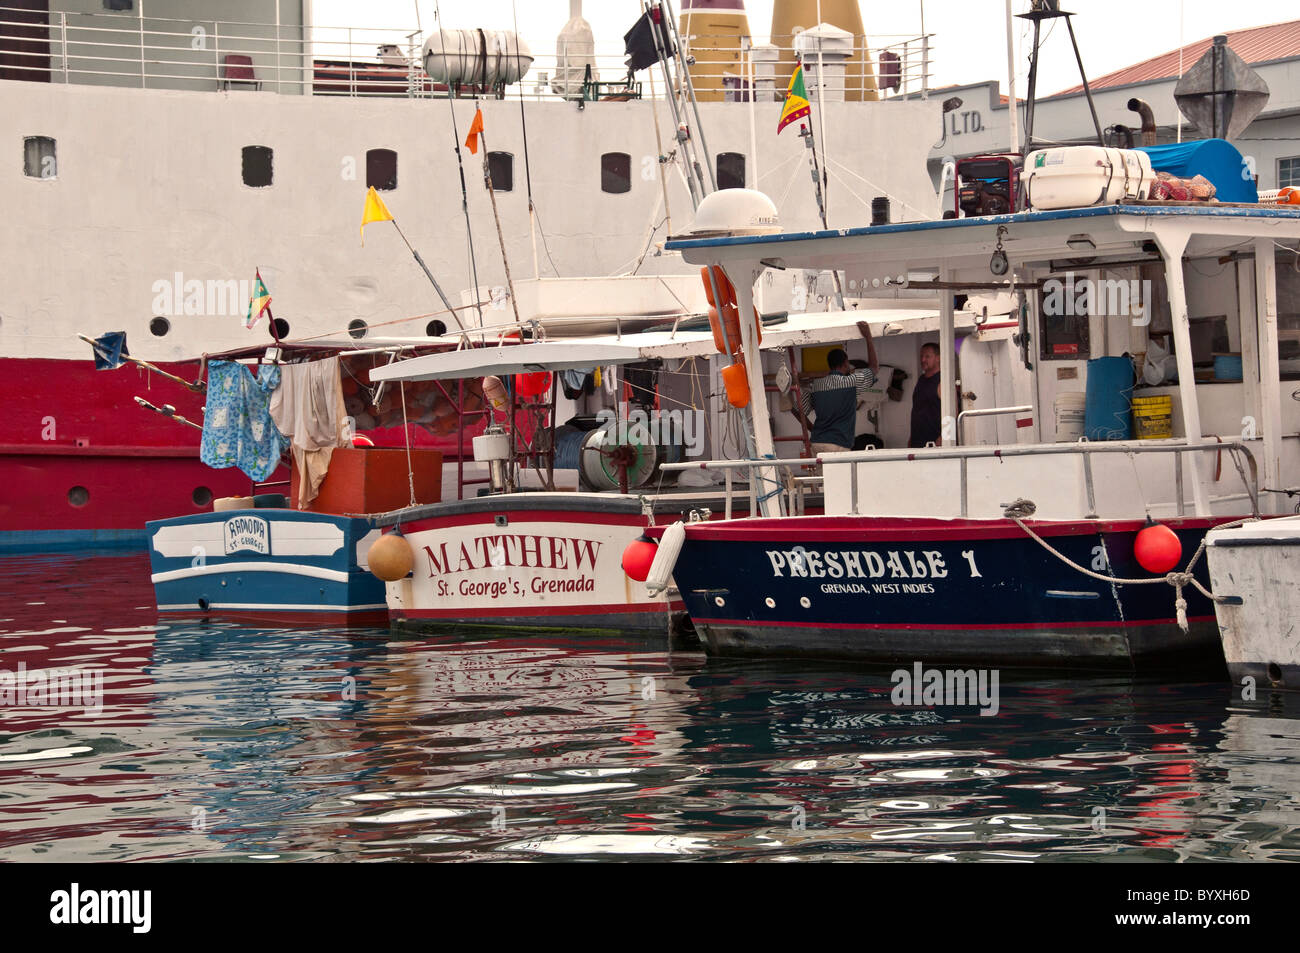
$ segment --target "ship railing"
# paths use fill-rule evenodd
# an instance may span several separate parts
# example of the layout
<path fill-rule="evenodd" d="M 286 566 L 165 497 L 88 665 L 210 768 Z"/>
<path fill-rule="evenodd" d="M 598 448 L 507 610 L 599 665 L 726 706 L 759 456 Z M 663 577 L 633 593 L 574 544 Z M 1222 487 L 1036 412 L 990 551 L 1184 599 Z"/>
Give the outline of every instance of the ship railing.
<path fill-rule="evenodd" d="M 958 461 L 960 518 L 970 518 L 970 461 L 980 459 L 1004 460 L 1023 457 L 1040 458 L 1069 455 L 1080 457 L 1086 501 L 1085 519 L 1099 519 L 1093 459 L 1096 455 L 1123 454 L 1133 457 L 1148 454 L 1170 454 L 1173 458 L 1174 509 L 1180 518 L 1189 515 L 1184 472 L 1185 456 L 1206 453 L 1229 453 L 1245 491 L 1207 498 L 1207 505 L 1249 500 L 1252 516 L 1260 517 L 1258 469 L 1254 454 L 1239 439 L 1208 439 L 1204 442 L 1088 441 L 1047 445 L 981 446 L 895 450 L 873 449 L 818 455 L 814 458 L 779 459 L 710 460 L 661 465 L 663 471 L 707 470 L 724 473 L 726 518 L 731 519 L 735 472 L 775 469 L 783 473 L 787 513 L 802 515 L 809 490 L 826 487 L 824 476 L 796 475 L 795 471 L 848 466 L 848 514 L 859 514 L 860 476 L 858 464 L 908 463 L 925 464 L 937 461 Z M 750 516 L 758 515 L 758 492 L 761 480 L 751 476 L 745 487 L 749 500 Z"/>
<path fill-rule="evenodd" d="M 141 17 L 139 7 L 133 12 L 35 11 L 6 6 L 0 1 L 0 36 L 11 40 L 0 78 L 77 84 L 205 91 L 247 90 L 287 94 L 425 98 L 448 96 L 447 86 L 426 74 L 420 58 L 426 33 L 417 28 L 335 27 L 299 23 Z M 927 93 L 933 66 L 930 36 L 889 35 L 856 38 L 866 55 L 841 69 L 828 66 L 824 94 L 817 86 L 814 67 L 809 95 L 829 101 L 861 98 L 861 89 L 881 87 L 880 99 L 892 90 L 911 96 Z M 599 53 L 591 57 L 534 51 L 519 82 L 460 87 L 453 91 L 462 96 L 491 95 L 540 100 L 580 100 L 593 82 L 603 89 L 628 84 L 624 53 Z M 751 57 L 746 52 L 743 64 L 706 49 L 687 50 L 696 59 L 691 73 L 705 100 L 784 100 L 791 51 L 770 47 L 769 65 L 757 64 L 749 81 Z M 663 98 L 666 92 L 658 71 L 650 81 L 644 71 L 620 98 Z"/>
<path fill-rule="evenodd" d="M 851 55 L 809 52 L 802 54 L 806 90 L 812 103 L 905 96 L 927 98 L 933 73 L 933 34 L 854 35 Z M 733 101 L 748 101 L 751 93 L 757 101 L 784 101 L 796 54 L 790 44 L 753 47 L 743 41 L 737 49 L 734 37 L 695 34 L 687 51 L 693 62 L 690 69 L 697 95 L 712 90 L 712 97 Z"/>

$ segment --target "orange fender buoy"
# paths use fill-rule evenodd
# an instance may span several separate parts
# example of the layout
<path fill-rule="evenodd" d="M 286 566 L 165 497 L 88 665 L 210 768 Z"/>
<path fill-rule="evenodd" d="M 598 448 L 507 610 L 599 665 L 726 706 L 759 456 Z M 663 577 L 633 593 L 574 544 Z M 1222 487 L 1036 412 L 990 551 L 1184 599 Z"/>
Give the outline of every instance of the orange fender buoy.
<path fill-rule="evenodd" d="M 729 403 L 736 408 L 743 408 L 749 405 L 751 395 L 744 363 L 742 359 L 722 369 L 721 374 Z"/>

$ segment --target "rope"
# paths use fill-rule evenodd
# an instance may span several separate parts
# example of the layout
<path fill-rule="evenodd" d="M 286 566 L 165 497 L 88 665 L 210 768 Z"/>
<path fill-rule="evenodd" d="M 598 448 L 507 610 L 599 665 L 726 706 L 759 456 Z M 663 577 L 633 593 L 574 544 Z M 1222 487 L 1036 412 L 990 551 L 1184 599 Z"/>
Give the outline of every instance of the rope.
<path fill-rule="evenodd" d="M 1192 558 L 1182 572 L 1169 572 L 1162 576 L 1140 579 L 1127 579 L 1101 574 L 1081 566 L 1049 544 L 1024 523 L 1022 518 L 1007 511 L 1010 518 L 1028 535 L 1050 553 L 1080 573 L 1091 578 L 1114 585 L 1133 585 L 1166 583 L 1174 587 L 1176 616 L 1180 629 L 1187 633 L 1188 625 L 1186 614 L 1187 602 L 1183 595 L 1184 587 L 1191 585 L 1212 602 L 1222 603 L 1223 599 L 1215 596 L 1194 577 L 1192 570 L 1207 546 L 1204 537 Z M 1218 529 L 1228 529 L 1257 521 L 1257 517 L 1248 517 L 1214 526 Z"/>
<path fill-rule="evenodd" d="M 409 505 L 413 507 L 417 505 L 415 489 L 409 426 L 404 388 L 405 380 L 399 380 L 400 388 L 400 397 L 402 405 L 404 427 L 405 447 L 408 466 L 408 483 L 410 495 Z"/>

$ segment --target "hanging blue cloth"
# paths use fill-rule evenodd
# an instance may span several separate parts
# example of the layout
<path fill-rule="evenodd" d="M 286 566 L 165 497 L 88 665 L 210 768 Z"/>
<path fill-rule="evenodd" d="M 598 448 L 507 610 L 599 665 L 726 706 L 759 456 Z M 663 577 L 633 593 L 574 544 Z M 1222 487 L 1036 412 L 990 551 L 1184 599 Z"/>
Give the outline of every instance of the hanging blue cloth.
<path fill-rule="evenodd" d="M 1186 178 L 1201 174 L 1216 187 L 1216 198 L 1222 202 L 1258 202 L 1258 193 L 1250 168 L 1237 148 L 1221 138 L 1162 145 L 1137 147 L 1150 156 L 1153 169 Z"/>
<path fill-rule="evenodd" d="M 263 366 L 259 377 L 254 377 L 247 366 L 235 362 L 213 361 L 208 364 L 208 384 L 200 453 L 201 461 L 214 468 L 237 467 L 256 482 L 265 481 L 275 470 L 288 443 L 275 426 L 269 412 L 270 396 L 280 382 L 280 369 L 276 366 Z"/>

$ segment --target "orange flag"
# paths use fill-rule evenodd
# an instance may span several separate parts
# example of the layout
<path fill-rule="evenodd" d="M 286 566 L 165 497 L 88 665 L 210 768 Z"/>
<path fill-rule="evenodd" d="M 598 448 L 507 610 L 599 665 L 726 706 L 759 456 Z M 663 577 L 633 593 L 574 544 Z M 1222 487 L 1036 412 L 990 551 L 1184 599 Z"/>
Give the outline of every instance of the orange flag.
<path fill-rule="evenodd" d="M 471 154 L 476 154 L 478 149 L 478 137 L 480 133 L 484 132 L 484 127 L 481 108 L 478 108 L 468 132 L 467 138 L 464 145 L 470 150 Z"/>

